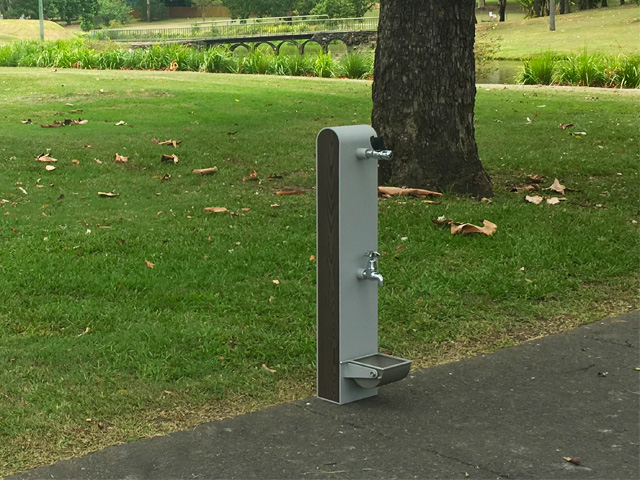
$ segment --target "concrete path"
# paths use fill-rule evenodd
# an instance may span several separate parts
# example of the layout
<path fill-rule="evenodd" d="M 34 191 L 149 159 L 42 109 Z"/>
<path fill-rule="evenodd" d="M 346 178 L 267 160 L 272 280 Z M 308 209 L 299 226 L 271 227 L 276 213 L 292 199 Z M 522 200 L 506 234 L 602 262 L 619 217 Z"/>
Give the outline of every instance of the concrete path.
<path fill-rule="evenodd" d="M 373 479 L 497 479 L 508 478 L 567 479 L 639 479 L 640 393 L 639 351 L 640 313 L 635 312 L 485 355 L 412 373 L 406 380 L 380 388 L 379 396 L 342 407 L 311 398 L 226 420 L 205 424 L 191 430 L 105 449 L 97 453 L 20 474 L 10 479 Z M 579 465 L 565 461 L 564 457 L 579 459 Z"/>

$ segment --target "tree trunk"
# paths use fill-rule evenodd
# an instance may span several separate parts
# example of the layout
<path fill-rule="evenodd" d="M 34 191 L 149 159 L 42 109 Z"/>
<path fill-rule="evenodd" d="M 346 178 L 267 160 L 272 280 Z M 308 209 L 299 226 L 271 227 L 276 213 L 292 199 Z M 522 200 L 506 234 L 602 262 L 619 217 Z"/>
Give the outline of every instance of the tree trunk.
<path fill-rule="evenodd" d="M 570 10 L 570 4 L 569 0 L 561 0 L 560 5 L 560 14 L 566 14 L 571 13 Z"/>
<path fill-rule="evenodd" d="M 499 0 L 499 21 L 501 22 L 505 22 L 506 18 L 506 10 L 507 0 Z"/>
<path fill-rule="evenodd" d="M 536 16 L 537 17 L 542 17 L 543 15 L 543 10 L 538 0 L 535 0 L 533 6 Z"/>
<path fill-rule="evenodd" d="M 607 0 L 602 0 L 601 5 L 602 8 L 607 7 L 608 7 L 608 5 Z"/>
<path fill-rule="evenodd" d="M 477 5 L 478 3 L 477 8 L 480 9 L 484 9 L 486 6 L 486 1 L 484 0 L 478 0 Z"/>
<path fill-rule="evenodd" d="M 466 0 L 438 0 L 407 2 L 400 0 L 385 0 L 381 5 L 374 73 L 372 123 L 378 134 L 384 137 L 385 147 L 393 150 L 393 161 L 380 161 L 379 182 L 485 197 L 493 196 L 491 182 L 479 159 L 474 130 L 475 76 L 474 61 L 474 3 Z"/>

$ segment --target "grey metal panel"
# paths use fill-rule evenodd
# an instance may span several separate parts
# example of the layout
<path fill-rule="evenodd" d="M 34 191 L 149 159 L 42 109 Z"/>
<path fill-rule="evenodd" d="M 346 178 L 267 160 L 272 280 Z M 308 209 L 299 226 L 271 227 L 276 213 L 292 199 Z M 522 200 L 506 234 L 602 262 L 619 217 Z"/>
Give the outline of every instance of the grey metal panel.
<path fill-rule="evenodd" d="M 359 280 L 356 275 L 358 270 L 367 267 L 367 251 L 377 250 L 377 162 L 373 160 L 361 160 L 356 157 L 357 148 L 370 148 L 370 137 L 376 135 L 375 131 L 368 125 L 358 125 L 332 128 L 339 138 L 340 148 L 339 180 L 340 280 L 340 362 L 378 352 L 378 285 L 376 281 Z M 377 394 L 377 388 L 364 389 L 356 384 L 354 380 L 342 377 L 340 388 L 340 404 L 372 396 Z"/>

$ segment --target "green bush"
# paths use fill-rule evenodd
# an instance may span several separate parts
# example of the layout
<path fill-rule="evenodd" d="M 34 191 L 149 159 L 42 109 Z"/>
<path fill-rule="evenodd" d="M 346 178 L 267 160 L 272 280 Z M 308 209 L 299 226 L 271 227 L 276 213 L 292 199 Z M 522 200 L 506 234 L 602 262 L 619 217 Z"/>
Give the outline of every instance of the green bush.
<path fill-rule="evenodd" d="M 354 52 L 350 52 L 341 58 L 339 62 L 338 72 L 340 76 L 344 76 L 351 79 L 357 79 L 370 78 L 373 74 L 373 56 L 370 54 L 363 54 Z"/>
<path fill-rule="evenodd" d="M 547 52 L 525 61 L 523 69 L 516 78 L 516 82 L 523 84 L 551 84 L 555 83 L 555 70 L 557 58 L 553 53 Z"/>

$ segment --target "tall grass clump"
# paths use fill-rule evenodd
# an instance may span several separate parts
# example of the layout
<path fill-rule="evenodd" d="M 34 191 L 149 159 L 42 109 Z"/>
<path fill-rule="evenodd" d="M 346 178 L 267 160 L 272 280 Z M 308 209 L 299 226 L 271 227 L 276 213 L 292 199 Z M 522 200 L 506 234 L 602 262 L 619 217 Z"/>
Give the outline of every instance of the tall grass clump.
<path fill-rule="evenodd" d="M 373 67 L 374 63 L 373 56 L 374 55 L 354 52 L 350 52 L 341 58 L 339 62 L 338 71 L 339 75 L 352 79 L 357 79 L 370 78 L 373 74 Z"/>
<path fill-rule="evenodd" d="M 557 63 L 557 83 L 568 85 L 575 85 L 601 87 L 607 85 L 606 66 L 606 59 L 602 55 L 594 54 L 588 54 L 585 50 L 581 55 L 573 57 L 569 57 Z"/>
<path fill-rule="evenodd" d="M 272 54 L 257 50 L 252 50 L 247 56 L 239 58 L 239 73 L 254 74 L 264 74 L 269 73 L 276 57 Z"/>
<path fill-rule="evenodd" d="M 557 57 L 552 52 L 547 52 L 537 56 L 535 56 L 524 62 L 523 70 L 517 75 L 516 80 L 518 83 L 525 84 L 547 84 L 547 85 L 555 83 L 555 69 Z"/>
<path fill-rule="evenodd" d="M 237 62 L 234 58 L 229 50 L 220 46 L 216 46 L 203 51 L 202 61 L 200 65 L 200 70 L 211 73 L 233 73 L 237 71 Z"/>
<path fill-rule="evenodd" d="M 313 65 L 314 72 L 315 76 L 324 78 L 335 77 L 336 71 L 336 63 L 330 52 L 326 53 L 320 51 L 314 60 Z"/>
<path fill-rule="evenodd" d="M 608 71 L 610 78 L 610 82 L 612 86 L 623 88 L 640 88 L 640 55 L 635 55 L 629 56 L 623 55 L 619 55 Z"/>

